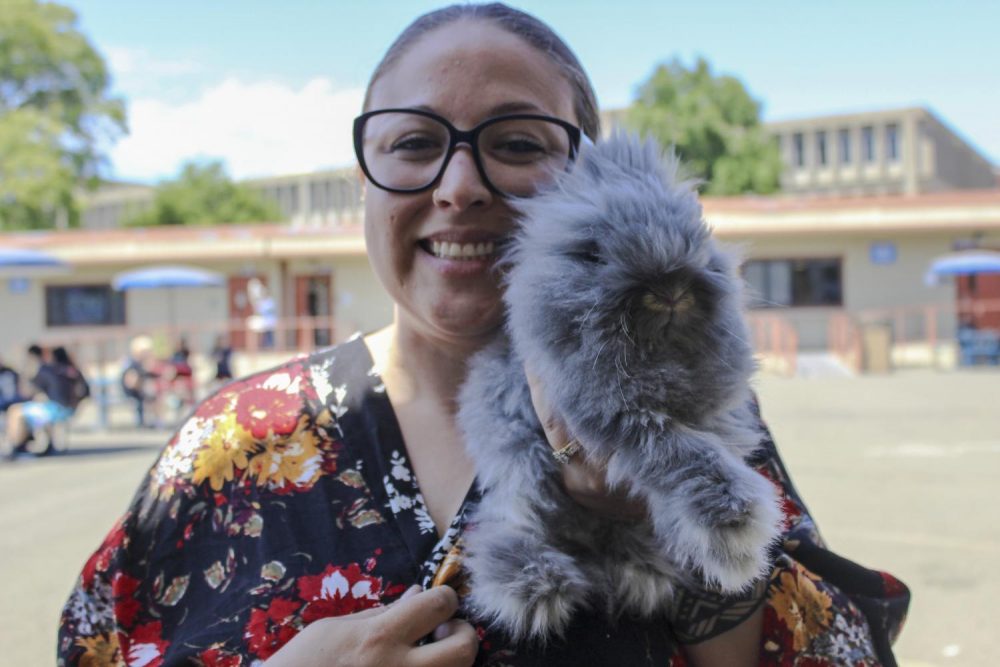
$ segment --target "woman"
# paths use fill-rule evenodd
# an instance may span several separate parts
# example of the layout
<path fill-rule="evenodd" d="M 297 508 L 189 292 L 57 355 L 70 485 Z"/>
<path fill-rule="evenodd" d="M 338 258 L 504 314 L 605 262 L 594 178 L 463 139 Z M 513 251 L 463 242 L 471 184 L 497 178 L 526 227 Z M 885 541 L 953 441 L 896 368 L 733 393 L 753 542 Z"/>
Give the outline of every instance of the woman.
<path fill-rule="evenodd" d="M 57 450 L 52 428 L 71 419 L 80 403 L 90 395 L 89 385 L 65 348 L 60 346 L 52 349 L 52 361 L 42 363 L 31 381 L 32 391 L 36 393 L 34 399 L 11 406 L 7 416 L 6 435 L 8 442 L 14 446 L 11 455 L 26 454 L 28 445 L 36 433 L 44 431 L 48 435 L 46 448 L 40 454 L 47 455 Z"/>
<path fill-rule="evenodd" d="M 531 194 L 523 172 L 493 160 L 486 137 L 510 137 L 500 117 L 526 113 L 556 135 L 568 123 L 594 139 L 599 130 L 594 95 L 577 59 L 549 28 L 523 13 L 498 5 L 460 6 L 428 13 L 400 35 L 376 70 L 354 131 L 359 160 L 367 176 L 365 232 L 370 262 L 396 304 L 394 323 L 383 331 L 229 385 L 203 404 L 169 444 L 124 517 L 85 567 L 63 615 L 59 651 L 68 665 L 116 655 L 140 664 L 248 665 L 258 659 L 268 666 L 538 664 L 751 665 L 810 653 L 819 637 L 854 663 L 878 665 L 864 615 L 854 604 L 782 552 L 769 590 L 765 582 L 740 599 L 725 599 L 702 590 L 682 594 L 671 617 L 648 622 L 625 618 L 611 624 L 599 613 L 581 615 L 564 639 L 547 646 L 513 646 L 475 621 L 456 619 L 457 596 L 448 585 L 422 590 L 444 578 L 460 552 L 465 513 L 476 500 L 472 467 L 454 423 L 455 399 L 469 357 L 496 333 L 503 319 L 499 283 L 492 269 L 495 248 L 514 225 L 505 194 Z M 643 521 L 644 510 L 605 490 L 602 473 L 573 458 L 563 467 L 566 491 L 592 511 Z M 799 503 L 789 494 L 787 512 L 794 537 L 826 555 Z M 536 406 L 554 449 L 569 440 L 561 421 L 537 401 Z M 771 447 L 761 456 L 761 469 L 791 492 Z M 880 602 L 887 600 L 880 575 L 864 570 L 865 593 Z M 761 606 L 765 588 L 788 604 Z M 551 159 L 567 168 L 573 146 Z M 805 605 L 808 617 L 790 617 Z"/>

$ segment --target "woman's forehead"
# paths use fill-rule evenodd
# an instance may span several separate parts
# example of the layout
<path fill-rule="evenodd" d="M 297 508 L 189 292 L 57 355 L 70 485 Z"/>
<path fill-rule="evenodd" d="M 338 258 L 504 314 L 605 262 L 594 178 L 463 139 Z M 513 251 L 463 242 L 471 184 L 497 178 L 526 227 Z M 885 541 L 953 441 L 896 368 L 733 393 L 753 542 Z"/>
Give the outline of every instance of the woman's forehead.
<path fill-rule="evenodd" d="M 430 109 L 463 126 L 502 113 L 529 112 L 548 114 L 576 123 L 572 86 L 554 62 L 521 38 L 486 22 L 461 20 L 441 27 L 424 35 L 402 53 L 401 57 L 373 84 L 369 109 L 402 107 Z"/>

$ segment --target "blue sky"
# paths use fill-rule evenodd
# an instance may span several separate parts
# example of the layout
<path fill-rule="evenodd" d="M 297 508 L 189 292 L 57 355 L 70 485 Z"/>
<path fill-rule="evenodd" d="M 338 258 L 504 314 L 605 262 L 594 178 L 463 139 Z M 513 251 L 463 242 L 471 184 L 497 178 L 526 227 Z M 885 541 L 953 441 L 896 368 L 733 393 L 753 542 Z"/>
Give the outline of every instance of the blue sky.
<path fill-rule="evenodd" d="M 416 0 L 173 0 L 169 2 L 124 2 L 120 0 L 64 0 L 78 12 L 82 29 L 109 60 L 117 91 L 128 100 L 132 133 L 111 150 L 113 174 L 120 178 L 149 181 L 173 175 L 185 158 L 222 157 L 236 177 L 295 172 L 350 163 L 349 120 L 357 113 L 364 83 L 389 42 L 412 18 L 441 4 Z M 689 62 L 703 54 L 719 72 L 737 75 L 763 105 L 765 120 L 913 105 L 928 106 L 994 163 L 1000 163 L 1000 2 L 981 0 L 948 3 L 919 1 L 763 2 L 717 2 L 550 0 L 515 3 L 552 25 L 577 53 L 594 82 L 602 108 L 624 107 L 657 63 L 677 57 Z"/>

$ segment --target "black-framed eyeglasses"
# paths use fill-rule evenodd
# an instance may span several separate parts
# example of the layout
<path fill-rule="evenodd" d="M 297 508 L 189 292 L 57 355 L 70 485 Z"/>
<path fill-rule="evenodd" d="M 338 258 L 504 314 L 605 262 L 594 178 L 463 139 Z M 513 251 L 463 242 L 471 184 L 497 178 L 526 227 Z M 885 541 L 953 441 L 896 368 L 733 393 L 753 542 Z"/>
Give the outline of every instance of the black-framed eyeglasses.
<path fill-rule="evenodd" d="M 493 117 L 466 131 L 459 130 L 443 117 L 428 111 L 400 108 L 366 112 L 355 119 L 353 129 L 355 152 L 362 170 L 373 185 L 389 192 L 414 193 L 429 189 L 440 179 L 458 145 L 465 144 L 470 147 L 475 164 L 483 181 L 492 191 L 505 196 L 529 196 L 555 173 L 568 167 L 576 157 L 581 139 L 581 129 L 561 119 L 535 114 L 515 114 Z"/>

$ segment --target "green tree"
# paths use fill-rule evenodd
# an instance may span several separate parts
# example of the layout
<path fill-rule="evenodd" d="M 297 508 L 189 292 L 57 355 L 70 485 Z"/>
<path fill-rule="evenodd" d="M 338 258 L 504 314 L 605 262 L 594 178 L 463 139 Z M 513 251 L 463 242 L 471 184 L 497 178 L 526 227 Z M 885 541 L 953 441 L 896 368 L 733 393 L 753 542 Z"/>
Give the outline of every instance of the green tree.
<path fill-rule="evenodd" d="M 228 176 L 222 163 L 217 161 L 203 163 L 193 162 L 185 163 L 178 179 L 160 184 L 157 188 L 152 207 L 126 223 L 130 226 L 178 225 L 207 225 L 249 222 L 267 222 L 281 219 L 281 213 L 275 205 L 247 186 L 234 183 Z"/>
<path fill-rule="evenodd" d="M 101 151 L 126 131 L 124 104 L 109 94 L 109 76 L 103 59 L 77 27 L 77 15 L 66 6 L 34 0 L 3 0 L 0 15 L 0 229 L 51 227 L 57 219 L 71 220 L 76 217 L 73 189 L 94 185 L 104 162 Z"/>
<path fill-rule="evenodd" d="M 641 133 L 653 136 L 665 147 L 674 147 L 691 175 L 704 180 L 706 193 L 728 195 L 752 192 L 769 193 L 777 190 L 782 166 L 777 146 L 764 130 L 760 122 L 760 106 L 736 77 L 714 75 L 708 62 L 700 57 L 691 69 L 678 60 L 659 65 L 648 80 L 641 85 L 636 100 L 626 113 L 625 124 Z"/>

